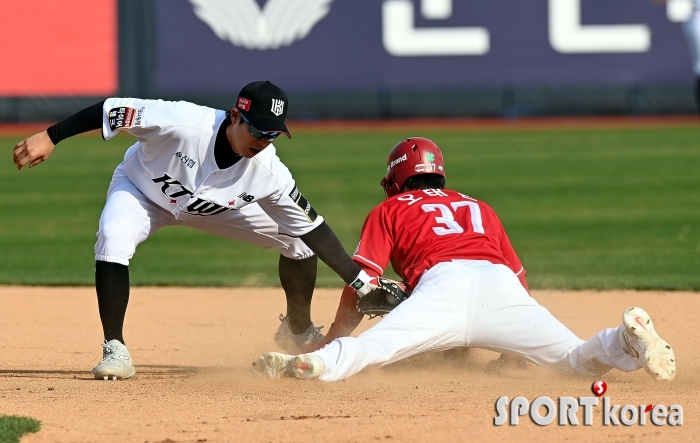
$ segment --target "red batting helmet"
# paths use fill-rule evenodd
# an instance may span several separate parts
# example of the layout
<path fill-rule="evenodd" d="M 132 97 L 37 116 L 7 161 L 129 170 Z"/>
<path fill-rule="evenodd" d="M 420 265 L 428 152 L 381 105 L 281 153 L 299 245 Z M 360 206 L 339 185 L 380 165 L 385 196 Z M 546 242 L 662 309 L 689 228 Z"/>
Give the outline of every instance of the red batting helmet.
<path fill-rule="evenodd" d="M 413 137 L 402 141 L 395 146 L 389 154 L 387 161 L 387 172 L 385 177 L 381 181 L 381 185 L 384 189 L 387 197 L 391 197 L 400 193 L 406 180 L 412 176 L 422 174 L 435 174 L 445 177 L 444 160 L 440 149 L 435 143 L 428 139 L 420 137 Z"/>

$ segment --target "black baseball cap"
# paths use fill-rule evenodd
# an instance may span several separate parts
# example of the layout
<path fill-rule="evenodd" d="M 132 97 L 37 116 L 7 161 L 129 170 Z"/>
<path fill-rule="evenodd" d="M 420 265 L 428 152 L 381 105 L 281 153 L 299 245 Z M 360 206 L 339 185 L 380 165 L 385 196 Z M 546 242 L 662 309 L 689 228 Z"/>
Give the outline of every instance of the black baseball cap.
<path fill-rule="evenodd" d="M 282 89 L 268 81 L 256 81 L 248 84 L 240 91 L 236 105 L 236 107 L 255 128 L 262 132 L 274 131 L 281 132 L 291 139 L 291 135 L 284 122 L 287 114 L 288 106 L 288 98 L 286 94 Z"/>

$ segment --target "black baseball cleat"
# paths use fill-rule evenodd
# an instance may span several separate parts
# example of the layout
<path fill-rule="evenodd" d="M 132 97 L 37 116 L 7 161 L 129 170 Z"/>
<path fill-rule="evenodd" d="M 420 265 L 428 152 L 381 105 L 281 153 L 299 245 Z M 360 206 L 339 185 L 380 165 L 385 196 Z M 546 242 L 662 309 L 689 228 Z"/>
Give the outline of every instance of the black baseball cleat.
<path fill-rule="evenodd" d="M 290 330 L 287 317 L 281 314 L 279 317 L 281 323 L 274 336 L 275 343 L 283 350 L 287 352 L 294 353 L 303 352 L 305 347 L 313 343 L 323 341 L 325 337 L 320 331 L 323 327 L 316 327 L 313 323 L 308 327 L 306 331 L 301 334 L 293 334 Z"/>

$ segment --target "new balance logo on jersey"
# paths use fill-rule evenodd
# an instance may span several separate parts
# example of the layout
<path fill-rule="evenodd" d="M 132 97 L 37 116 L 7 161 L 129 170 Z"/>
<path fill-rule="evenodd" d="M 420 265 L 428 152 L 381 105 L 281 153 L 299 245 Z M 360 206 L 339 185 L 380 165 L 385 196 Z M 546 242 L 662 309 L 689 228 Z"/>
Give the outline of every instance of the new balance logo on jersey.
<path fill-rule="evenodd" d="M 271 112 L 276 116 L 277 116 L 281 115 L 284 111 L 283 112 L 284 105 L 284 101 L 282 100 L 276 99 L 272 99 L 272 105 Z"/>
<path fill-rule="evenodd" d="M 247 202 L 248 203 L 252 202 L 254 200 L 254 196 L 250 195 L 245 192 L 244 192 L 237 196 L 239 198 Z"/>
<path fill-rule="evenodd" d="M 296 186 L 295 186 L 289 195 L 298 207 L 304 212 L 311 222 L 313 222 L 317 219 L 318 215 L 311 205 L 304 197 L 300 192 Z"/>
<path fill-rule="evenodd" d="M 195 166 L 196 162 L 192 159 L 185 155 L 181 152 L 176 152 L 175 157 L 179 159 L 183 164 L 190 168 L 192 168 Z"/>

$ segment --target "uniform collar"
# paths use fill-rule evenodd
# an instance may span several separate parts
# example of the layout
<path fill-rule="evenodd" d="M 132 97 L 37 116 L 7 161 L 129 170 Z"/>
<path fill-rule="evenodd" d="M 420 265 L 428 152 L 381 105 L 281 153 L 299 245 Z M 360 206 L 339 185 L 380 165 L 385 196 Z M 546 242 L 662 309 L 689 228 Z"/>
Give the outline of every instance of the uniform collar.
<path fill-rule="evenodd" d="M 226 111 L 226 115 L 219 128 L 216 136 L 214 148 L 214 156 L 217 167 L 222 170 L 231 167 L 243 157 L 234 152 L 226 136 L 226 129 L 231 124 L 230 113 Z"/>

